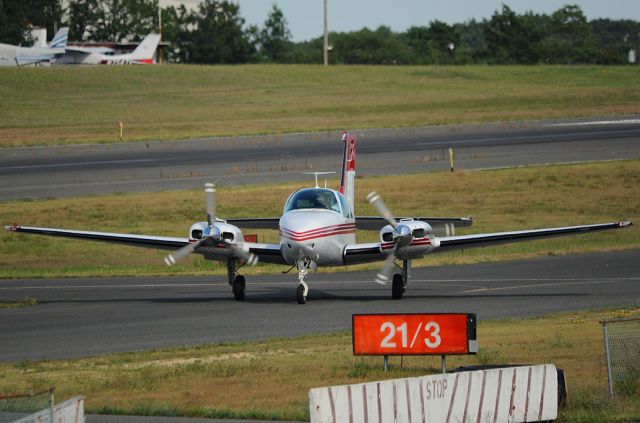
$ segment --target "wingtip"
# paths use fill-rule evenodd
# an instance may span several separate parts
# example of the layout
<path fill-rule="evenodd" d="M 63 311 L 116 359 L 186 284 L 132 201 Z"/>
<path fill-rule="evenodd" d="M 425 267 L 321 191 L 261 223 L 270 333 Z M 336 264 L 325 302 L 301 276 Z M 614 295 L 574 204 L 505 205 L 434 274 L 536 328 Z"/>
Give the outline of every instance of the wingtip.
<path fill-rule="evenodd" d="M 632 226 L 634 225 L 632 221 L 620 221 L 622 222 L 618 222 L 619 227 L 623 228 L 626 227 Z"/>

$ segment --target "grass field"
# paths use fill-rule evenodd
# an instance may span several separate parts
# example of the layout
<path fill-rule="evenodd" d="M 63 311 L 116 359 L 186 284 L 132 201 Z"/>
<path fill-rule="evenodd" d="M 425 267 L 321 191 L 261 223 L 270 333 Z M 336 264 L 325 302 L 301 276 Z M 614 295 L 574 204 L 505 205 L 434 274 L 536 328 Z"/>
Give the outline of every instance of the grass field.
<path fill-rule="evenodd" d="M 464 216 L 472 214 L 474 218 L 473 232 L 486 232 L 631 220 L 640 223 L 640 160 L 587 164 L 531 167 L 485 171 L 447 172 L 373 178 L 359 178 L 356 185 L 357 215 L 376 215 L 375 210 L 365 202 L 365 194 L 375 189 L 382 194 L 390 208 L 398 215 Z M 0 223 L 130 233 L 186 237 L 191 222 L 206 220 L 202 190 L 130 194 L 36 201 L 5 202 L 0 209 Z M 165 266 L 162 259 L 167 252 L 81 241 L 2 232 L 0 236 L 0 278 L 79 276 L 117 276 L 149 274 L 203 275 L 224 272 L 225 268 L 218 263 L 208 262 L 197 256 L 171 268 Z M 640 248 L 640 227 L 636 225 L 628 229 L 584 235 L 432 255 L 415 262 L 417 266 L 528 258 L 535 256 Z M 299 184 L 281 184 L 268 186 L 218 187 L 218 215 L 222 217 L 279 217 L 283 202 L 292 190 L 300 188 Z M 283 268 L 270 265 L 260 265 L 252 269 L 245 269 L 246 274 L 274 272 Z M 278 231 L 259 231 L 260 242 L 279 242 Z M 358 242 L 371 242 L 377 239 L 378 233 L 359 231 Z M 378 268 L 380 264 L 370 264 L 368 268 Z"/>
<path fill-rule="evenodd" d="M 309 388 L 438 373 L 440 369 L 439 357 L 405 357 L 400 368 L 400 358 L 390 358 L 391 369 L 387 374 L 382 371 L 382 357 L 353 357 L 350 332 L 336 333 L 266 341 L 222 344 L 100 356 L 74 360 L 26 361 L 15 364 L 0 364 L 0 393 L 21 392 L 56 387 L 56 398 L 65 399 L 78 394 L 86 395 L 86 410 L 90 413 L 308 420 L 307 395 Z M 627 386 L 614 402 L 606 396 L 607 382 L 600 319 L 640 316 L 640 307 L 626 309 L 576 312 L 526 319 L 512 319 L 478 322 L 479 353 L 475 356 L 451 356 L 446 360 L 449 369 L 464 365 L 498 364 L 552 363 L 565 371 L 569 394 L 567 407 L 561 413 L 560 422 L 600 422 L 637 421 L 640 417 L 640 382 Z"/>
<path fill-rule="evenodd" d="M 0 147 L 95 142 L 108 143 L 119 142 L 119 123 L 124 122 L 124 140 L 180 139 L 197 137 L 383 127 L 400 127 L 424 125 L 629 114 L 640 113 L 640 75 L 635 67 L 559 66 L 343 66 L 279 65 L 204 66 L 184 65 L 100 67 L 8 68 L 0 70 Z"/>

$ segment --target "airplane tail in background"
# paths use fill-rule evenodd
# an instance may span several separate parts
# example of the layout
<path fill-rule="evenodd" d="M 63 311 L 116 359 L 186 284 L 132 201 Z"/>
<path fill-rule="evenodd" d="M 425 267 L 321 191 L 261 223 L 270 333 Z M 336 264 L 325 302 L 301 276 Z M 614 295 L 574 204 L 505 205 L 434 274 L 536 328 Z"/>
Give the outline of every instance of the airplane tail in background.
<path fill-rule="evenodd" d="M 160 41 L 160 35 L 152 33 L 146 36 L 142 41 L 130 55 L 131 59 L 139 63 L 153 63 L 153 59 L 158 45 Z"/>
<path fill-rule="evenodd" d="M 66 48 L 67 41 L 69 28 L 67 27 L 63 27 L 58 30 L 49 44 L 49 48 L 59 48 L 63 49 Z"/>
<path fill-rule="evenodd" d="M 343 161 L 340 191 L 345 197 L 349 203 L 354 214 L 355 214 L 354 192 L 355 190 L 355 176 L 356 164 L 355 160 L 356 156 L 356 140 L 354 136 L 345 131 L 342 137 L 342 141 L 344 142 Z"/>

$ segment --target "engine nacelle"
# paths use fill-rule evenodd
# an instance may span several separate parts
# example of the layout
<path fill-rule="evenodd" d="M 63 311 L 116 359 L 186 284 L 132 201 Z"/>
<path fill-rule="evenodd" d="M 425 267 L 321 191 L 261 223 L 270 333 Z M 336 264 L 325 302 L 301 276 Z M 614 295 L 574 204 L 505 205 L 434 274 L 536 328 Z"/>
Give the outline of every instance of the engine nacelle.
<path fill-rule="evenodd" d="M 220 221 L 215 221 L 213 227 L 209 227 L 208 222 L 198 222 L 191 225 L 189 232 L 189 240 L 199 240 L 211 236 L 218 236 L 227 241 L 235 244 L 244 242 L 244 239 L 241 230 L 236 226 Z"/>
<path fill-rule="evenodd" d="M 432 234 L 433 230 L 431 226 L 427 222 L 411 219 L 403 219 L 398 222 L 398 227 L 402 226 L 407 227 L 410 231 L 413 239 L 420 239 Z M 398 232 L 390 225 L 385 225 L 380 231 L 380 238 L 382 243 L 393 242 L 395 237 Z"/>
<path fill-rule="evenodd" d="M 398 226 L 394 229 L 391 225 L 387 225 L 380 230 L 381 250 L 389 252 L 397 245 L 396 256 L 402 259 L 407 258 L 417 258 L 422 256 L 429 250 L 433 249 L 434 240 L 432 227 L 427 222 L 411 219 L 403 219 L 398 222 Z M 406 236 L 411 233 L 410 237 Z"/>

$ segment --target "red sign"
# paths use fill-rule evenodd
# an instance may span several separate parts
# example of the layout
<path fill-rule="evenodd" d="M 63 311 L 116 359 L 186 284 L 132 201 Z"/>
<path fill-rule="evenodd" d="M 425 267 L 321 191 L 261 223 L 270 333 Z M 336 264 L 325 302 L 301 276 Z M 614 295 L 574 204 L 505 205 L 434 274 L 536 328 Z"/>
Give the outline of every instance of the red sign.
<path fill-rule="evenodd" d="M 354 355 L 412 355 L 473 354 L 477 353 L 476 328 L 476 319 L 475 314 L 460 313 L 439 314 L 365 314 L 352 316 L 353 341 L 353 349 Z"/>

